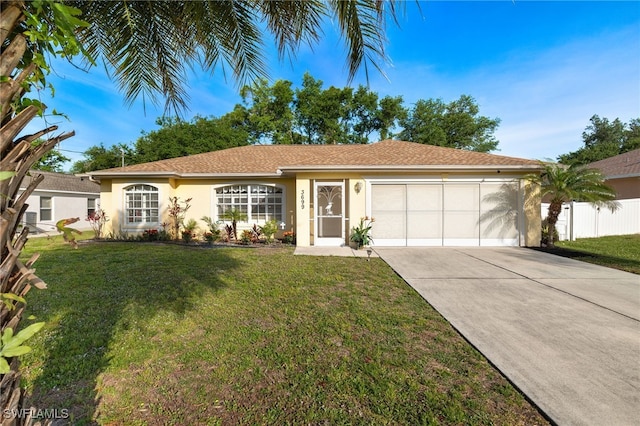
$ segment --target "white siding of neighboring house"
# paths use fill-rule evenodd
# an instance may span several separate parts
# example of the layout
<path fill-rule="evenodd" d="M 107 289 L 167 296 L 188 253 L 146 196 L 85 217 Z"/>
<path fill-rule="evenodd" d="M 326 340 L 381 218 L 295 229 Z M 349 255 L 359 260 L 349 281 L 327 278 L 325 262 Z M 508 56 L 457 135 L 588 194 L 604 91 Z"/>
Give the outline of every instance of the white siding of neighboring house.
<path fill-rule="evenodd" d="M 55 225 L 57 221 L 64 219 L 77 217 L 81 219 L 70 227 L 80 230 L 90 230 L 91 226 L 87 220 L 88 210 L 88 199 L 96 199 L 96 206 L 99 206 L 99 194 L 84 194 L 58 193 L 54 191 L 36 191 L 27 199 L 28 207 L 22 221 L 23 224 L 27 222 L 28 213 L 35 213 L 36 221 L 36 226 L 40 232 L 57 232 Z M 51 220 L 42 220 L 40 216 L 40 197 L 51 197 L 52 203 L 52 211 Z"/>

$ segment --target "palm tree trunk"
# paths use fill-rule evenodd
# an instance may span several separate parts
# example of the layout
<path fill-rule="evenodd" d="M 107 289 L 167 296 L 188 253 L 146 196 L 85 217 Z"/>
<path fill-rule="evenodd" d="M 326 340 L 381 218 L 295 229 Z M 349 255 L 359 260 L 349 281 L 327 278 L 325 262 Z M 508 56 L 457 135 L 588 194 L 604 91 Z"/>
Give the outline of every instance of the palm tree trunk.
<path fill-rule="evenodd" d="M 45 283 L 35 275 L 32 265 L 37 259 L 37 254 L 24 264 L 20 259 L 20 255 L 27 240 L 28 228 L 24 227 L 17 235 L 23 215 L 28 206 L 26 202 L 28 198 L 43 179 L 42 174 L 33 176 L 29 185 L 20 194 L 20 188 L 25 177 L 35 162 L 61 141 L 74 135 L 73 131 L 49 139 L 44 143 L 37 146 L 32 145 L 33 141 L 56 130 L 58 126 L 52 126 L 31 135 L 17 137 L 20 133 L 40 111 L 33 104 L 17 112 L 15 106 L 25 93 L 22 84 L 36 72 L 36 64 L 31 64 L 22 69 L 17 67 L 27 51 L 27 43 L 24 35 L 16 32 L 17 25 L 24 19 L 24 1 L 4 2 L 0 16 L 0 45 L 9 39 L 11 40 L 0 56 L 0 72 L 3 80 L 0 84 L 0 112 L 1 116 L 0 139 L 0 171 L 13 173 L 11 177 L 0 181 L 0 271 L 0 293 L 11 293 L 24 297 L 32 287 L 45 288 Z M 15 357 L 9 360 L 10 372 L 0 376 L 0 413 L 7 418 L 3 418 L 2 425 L 27 425 L 32 423 L 32 418 L 15 415 L 23 410 L 23 395 L 20 385 L 19 359 Z M 9 309 L 5 304 L 0 304 L 0 331 L 4 332 L 7 328 L 18 329 L 25 307 L 24 303 L 17 303 L 14 309 Z"/>
<path fill-rule="evenodd" d="M 548 233 L 548 241 L 547 245 L 550 247 L 555 247 L 555 241 L 554 239 L 556 231 L 556 224 L 558 220 L 559 215 L 562 210 L 562 202 L 552 201 L 549 206 L 548 211 L 547 217 Z"/>

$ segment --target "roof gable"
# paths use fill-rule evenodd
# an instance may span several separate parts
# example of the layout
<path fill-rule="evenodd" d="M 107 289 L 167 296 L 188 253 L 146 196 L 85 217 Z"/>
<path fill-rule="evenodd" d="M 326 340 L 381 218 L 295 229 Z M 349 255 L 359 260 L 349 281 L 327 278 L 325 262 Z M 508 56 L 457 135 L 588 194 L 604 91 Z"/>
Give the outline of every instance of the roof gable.
<path fill-rule="evenodd" d="M 618 178 L 640 176 L 640 149 L 636 149 L 622 154 L 598 161 L 589 164 L 585 167 L 599 169 L 606 178 Z"/>
<path fill-rule="evenodd" d="M 535 168 L 539 165 L 538 161 L 456 149 L 402 141 L 386 140 L 377 143 L 358 145 L 255 145 L 239 147 L 182 157 L 94 172 L 89 174 L 100 176 L 124 174 L 191 174 L 279 174 L 283 169 L 318 168 L 334 169 L 357 168 L 425 168 L 443 166 L 526 167 Z"/>

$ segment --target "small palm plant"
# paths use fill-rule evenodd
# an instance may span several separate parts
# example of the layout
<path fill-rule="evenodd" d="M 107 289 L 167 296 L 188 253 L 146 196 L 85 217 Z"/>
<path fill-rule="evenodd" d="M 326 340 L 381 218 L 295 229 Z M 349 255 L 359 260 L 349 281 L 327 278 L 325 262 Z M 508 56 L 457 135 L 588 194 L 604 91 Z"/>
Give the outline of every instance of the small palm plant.
<path fill-rule="evenodd" d="M 233 232 L 234 240 L 238 241 L 237 226 L 237 222 L 240 221 L 247 220 L 247 214 L 235 208 L 224 212 L 220 217 L 221 219 L 226 220 L 230 220 L 232 223 L 232 228 Z"/>
<path fill-rule="evenodd" d="M 528 175 L 527 180 L 540 185 L 540 197 L 550 197 L 550 203 L 546 219 L 548 230 L 548 246 L 553 248 L 555 241 L 556 229 L 555 227 L 564 202 L 579 201 L 589 202 L 595 205 L 608 207 L 613 213 L 620 205 L 615 199 L 617 191 L 605 184 L 603 175 L 599 170 L 586 168 L 582 166 L 573 165 L 568 167 L 557 163 L 544 163 L 541 175 Z"/>

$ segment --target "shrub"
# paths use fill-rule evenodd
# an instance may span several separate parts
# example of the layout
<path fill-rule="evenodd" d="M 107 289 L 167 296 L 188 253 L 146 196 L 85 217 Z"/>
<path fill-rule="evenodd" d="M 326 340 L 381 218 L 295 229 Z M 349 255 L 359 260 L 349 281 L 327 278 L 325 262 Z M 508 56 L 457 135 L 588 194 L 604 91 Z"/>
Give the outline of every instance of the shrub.
<path fill-rule="evenodd" d="M 287 231 L 283 233 L 283 236 L 282 241 L 287 244 L 295 244 L 295 233 L 292 231 Z"/>
<path fill-rule="evenodd" d="M 158 241 L 160 238 L 159 231 L 156 229 L 148 229 L 143 232 L 141 239 L 144 241 Z"/>
<path fill-rule="evenodd" d="M 254 234 L 252 230 L 246 229 L 244 231 L 243 229 L 240 239 L 241 243 L 247 245 L 253 242 Z"/>
<path fill-rule="evenodd" d="M 221 231 L 219 228 L 218 223 L 214 222 L 212 218 L 204 215 L 201 219 L 206 224 L 208 228 L 208 232 L 205 232 L 203 235 L 207 241 L 211 242 L 216 241 L 221 238 Z"/>
<path fill-rule="evenodd" d="M 374 218 L 365 217 L 360 219 L 360 224 L 352 229 L 350 240 L 356 243 L 357 247 L 368 246 L 373 241 L 370 235 L 372 224 L 375 220 Z"/>
<path fill-rule="evenodd" d="M 272 220 L 268 221 L 262 226 L 260 228 L 261 233 L 264 235 L 268 244 L 272 242 L 275 234 L 277 232 L 278 228 L 276 220 Z"/>

